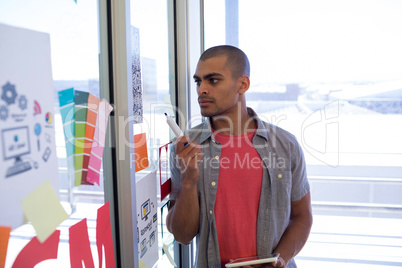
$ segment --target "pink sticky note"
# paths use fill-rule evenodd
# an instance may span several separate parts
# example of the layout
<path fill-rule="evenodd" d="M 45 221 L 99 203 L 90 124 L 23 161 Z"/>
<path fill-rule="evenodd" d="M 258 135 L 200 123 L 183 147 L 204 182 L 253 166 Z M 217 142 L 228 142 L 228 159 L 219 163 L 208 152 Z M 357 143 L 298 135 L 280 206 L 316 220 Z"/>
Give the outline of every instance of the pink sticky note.
<path fill-rule="evenodd" d="M 56 230 L 42 243 L 35 237 L 24 247 L 18 255 L 13 264 L 11 268 L 18 268 L 25 267 L 30 268 L 43 261 L 49 259 L 57 259 L 58 247 L 59 243 L 60 231 Z"/>
<path fill-rule="evenodd" d="M 98 250 L 99 262 L 99 267 L 102 267 L 102 261 L 103 257 L 102 250 L 102 246 L 104 246 L 106 267 L 109 268 L 115 268 L 115 260 L 113 242 L 111 229 L 110 216 L 110 206 L 108 201 L 102 207 L 98 209 L 97 215 L 96 236 L 96 241 Z"/>
<path fill-rule="evenodd" d="M 94 268 L 93 257 L 91 251 L 89 238 L 88 233 L 87 223 L 86 219 L 84 219 L 69 228 L 69 240 L 70 256 L 70 260 L 71 268 L 83 268 L 82 263 L 83 261 L 86 268 Z"/>
<path fill-rule="evenodd" d="M 7 253 L 7 249 L 10 235 L 11 229 L 11 227 L 4 227 L 0 226 L 0 268 L 4 268 L 5 264 L 6 257 Z"/>

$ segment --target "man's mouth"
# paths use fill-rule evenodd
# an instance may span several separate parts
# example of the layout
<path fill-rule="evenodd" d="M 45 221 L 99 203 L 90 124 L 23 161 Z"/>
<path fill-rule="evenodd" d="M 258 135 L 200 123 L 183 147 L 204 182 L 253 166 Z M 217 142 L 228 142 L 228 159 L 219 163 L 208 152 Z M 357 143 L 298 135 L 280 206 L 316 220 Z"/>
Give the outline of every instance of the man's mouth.
<path fill-rule="evenodd" d="M 199 105 L 202 106 L 208 105 L 208 104 L 213 102 L 213 99 L 205 98 L 198 98 Z"/>
<path fill-rule="evenodd" d="M 200 99 L 199 104 L 200 108 L 205 108 L 209 106 L 212 102 L 213 101 L 201 100 Z"/>

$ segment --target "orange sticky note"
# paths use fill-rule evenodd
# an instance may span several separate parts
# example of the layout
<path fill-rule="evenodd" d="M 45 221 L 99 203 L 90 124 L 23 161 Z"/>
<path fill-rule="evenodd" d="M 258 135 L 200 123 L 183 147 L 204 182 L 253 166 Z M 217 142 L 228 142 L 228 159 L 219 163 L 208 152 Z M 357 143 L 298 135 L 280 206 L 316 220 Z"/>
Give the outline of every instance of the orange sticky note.
<path fill-rule="evenodd" d="M 135 164 L 135 171 L 137 172 L 146 168 L 149 167 L 149 164 L 147 152 L 147 147 L 146 134 L 144 133 L 140 133 L 142 134 L 138 134 L 134 135 L 134 152 L 135 158 L 134 156 Z"/>
<path fill-rule="evenodd" d="M 4 268 L 5 267 L 5 263 L 7 251 L 8 244 L 11 230 L 11 227 L 1 227 L 0 225 L 0 268 Z"/>

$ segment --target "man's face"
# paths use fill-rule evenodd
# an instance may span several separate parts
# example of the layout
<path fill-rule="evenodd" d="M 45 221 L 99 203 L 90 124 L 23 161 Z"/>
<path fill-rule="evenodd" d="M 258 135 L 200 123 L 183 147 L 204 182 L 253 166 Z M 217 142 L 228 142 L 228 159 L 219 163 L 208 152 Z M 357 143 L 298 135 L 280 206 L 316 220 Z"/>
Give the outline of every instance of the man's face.
<path fill-rule="evenodd" d="M 226 62 L 226 56 L 216 57 L 210 58 L 204 61 L 199 61 L 194 76 L 194 80 L 197 85 L 198 101 L 200 106 L 201 114 L 205 117 L 211 117 L 219 115 L 225 115 L 230 116 L 230 114 L 236 112 L 235 108 L 237 104 L 240 95 L 239 90 L 241 83 L 239 79 L 234 80 L 230 69 L 225 66 Z"/>

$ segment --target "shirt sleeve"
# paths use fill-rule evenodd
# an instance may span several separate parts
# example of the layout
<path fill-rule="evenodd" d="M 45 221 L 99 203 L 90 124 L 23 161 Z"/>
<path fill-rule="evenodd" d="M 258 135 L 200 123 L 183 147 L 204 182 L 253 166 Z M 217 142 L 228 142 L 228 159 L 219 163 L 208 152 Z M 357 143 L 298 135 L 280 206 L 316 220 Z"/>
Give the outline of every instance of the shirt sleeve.
<path fill-rule="evenodd" d="M 292 183 L 291 200 L 292 202 L 300 200 L 310 190 L 310 186 L 307 178 L 306 165 L 304 155 L 301 147 L 299 143 L 295 140 L 292 167 Z"/>
<path fill-rule="evenodd" d="M 177 162 L 176 153 L 176 144 L 174 141 L 170 146 L 170 152 L 169 161 L 170 165 L 171 185 L 170 200 L 176 200 L 180 185 L 181 173 Z"/>

